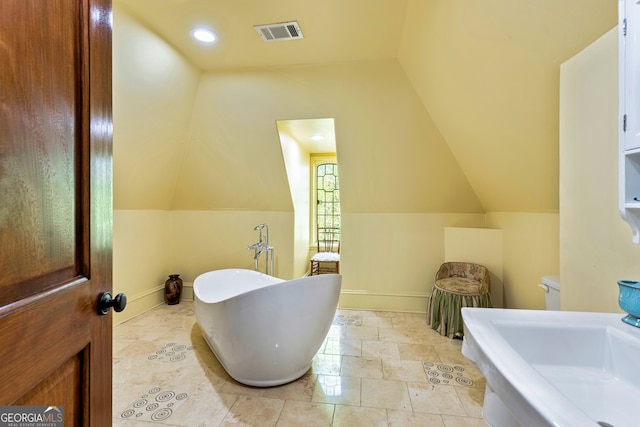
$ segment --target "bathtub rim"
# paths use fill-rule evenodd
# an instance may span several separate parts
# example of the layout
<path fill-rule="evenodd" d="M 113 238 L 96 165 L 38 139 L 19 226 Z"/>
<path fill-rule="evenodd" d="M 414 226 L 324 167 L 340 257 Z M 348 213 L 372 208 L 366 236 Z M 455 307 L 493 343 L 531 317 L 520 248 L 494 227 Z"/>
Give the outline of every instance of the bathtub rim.
<path fill-rule="evenodd" d="M 330 276 L 343 276 L 335 273 L 302 277 L 288 280 L 265 274 L 254 270 L 238 268 L 224 268 L 226 269 L 213 270 L 202 273 L 195 278 L 193 285 L 193 298 L 207 304 L 215 304 L 223 302 L 236 297 L 280 284 L 294 282 L 304 283 L 308 281 L 319 281 L 321 276 Z M 207 285 L 205 279 L 216 274 L 216 273 L 221 275 L 225 274 L 234 273 L 242 272 L 243 274 L 264 280 L 264 282 L 257 286 L 227 295 L 221 298 L 211 299 L 207 299 L 203 298 L 202 292 L 198 292 L 199 288 Z"/>
<path fill-rule="evenodd" d="M 238 268 L 226 268 L 224 269 L 212 270 L 199 274 L 195 279 L 193 283 L 193 298 L 208 304 L 214 304 L 223 302 L 227 300 L 252 291 L 277 284 L 287 281 L 264 273 L 253 270 Z M 203 291 L 199 288 L 209 286 L 215 286 L 215 277 L 212 276 L 228 277 L 234 279 L 242 278 L 240 274 L 255 281 L 259 281 L 259 285 L 248 287 L 245 289 L 236 289 L 240 292 L 232 292 L 215 299 L 204 298 Z M 241 282 L 237 283 L 241 285 L 245 284 Z"/>

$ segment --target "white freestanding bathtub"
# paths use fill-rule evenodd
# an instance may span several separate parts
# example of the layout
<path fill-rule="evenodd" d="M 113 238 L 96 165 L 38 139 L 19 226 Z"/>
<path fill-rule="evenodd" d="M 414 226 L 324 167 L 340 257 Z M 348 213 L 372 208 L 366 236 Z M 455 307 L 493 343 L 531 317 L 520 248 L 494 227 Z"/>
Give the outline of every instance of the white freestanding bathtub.
<path fill-rule="evenodd" d="M 195 279 L 194 286 L 195 315 L 204 337 L 211 349 L 230 376 L 239 382 L 252 386 L 267 387 L 288 383 L 304 375 L 311 366 L 312 360 L 326 337 L 335 314 L 341 287 L 341 274 L 331 274 L 306 277 L 287 281 L 254 271 L 242 269 L 224 269 L 201 274 Z"/>

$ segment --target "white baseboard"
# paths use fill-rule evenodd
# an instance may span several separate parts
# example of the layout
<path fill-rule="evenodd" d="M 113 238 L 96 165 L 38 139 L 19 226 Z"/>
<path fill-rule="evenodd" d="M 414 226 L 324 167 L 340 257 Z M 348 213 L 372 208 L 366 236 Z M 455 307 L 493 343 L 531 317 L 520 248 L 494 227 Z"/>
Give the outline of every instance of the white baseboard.
<path fill-rule="evenodd" d="M 339 307 L 344 309 L 372 310 L 426 313 L 428 301 L 430 294 L 422 293 L 405 293 L 373 292 L 365 290 L 343 289 L 340 294 Z M 120 313 L 114 313 L 114 325 L 122 323 L 165 303 L 164 298 L 164 284 L 128 298 L 126 309 Z M 181 300 L 188 301 L 194 301 L 193 282 L 184 282 Z"/>
<path fill-rule="evenodd" d="M 343 309 L 377 310 L 422 313 L 426 313 L 430 294 L 426 293 L 411 293 L 373 292 L 365 290 L 343 289 L 340 296 L 339 307 Z"/>

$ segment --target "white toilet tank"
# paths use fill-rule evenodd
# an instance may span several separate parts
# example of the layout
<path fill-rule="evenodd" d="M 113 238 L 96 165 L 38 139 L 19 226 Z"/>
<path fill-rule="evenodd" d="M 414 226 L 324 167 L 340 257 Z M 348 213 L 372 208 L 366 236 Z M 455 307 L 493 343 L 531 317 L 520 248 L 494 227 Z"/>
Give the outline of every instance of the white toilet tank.
<path fill-rule="evenodd" d="M 537 285 L 545 290 L 545 301 L 547 310 L 560 310 L 560 287 L 559 276 L 545 276 L 541 278 L 542 284 Z"/>

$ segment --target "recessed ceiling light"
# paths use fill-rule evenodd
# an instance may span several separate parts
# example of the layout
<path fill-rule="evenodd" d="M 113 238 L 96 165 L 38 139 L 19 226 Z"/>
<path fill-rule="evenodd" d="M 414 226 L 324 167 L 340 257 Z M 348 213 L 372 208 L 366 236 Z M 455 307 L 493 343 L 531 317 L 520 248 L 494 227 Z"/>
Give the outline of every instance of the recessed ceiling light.
<path fill-rule="evenodd" d="M 204 28 L 195 28 L 191 33 L 194 38 L 204 43 L 212 43 L 216 42 L 217 38 L 217 37 L 211 30 Z"/>
<path fill-rule="evenodd" d="M 322 135 L 317 134 L 313 135 L 312 134 L 311 139 L 312 139 L 316 141 L 324 140 L 326 138 Z"/>

